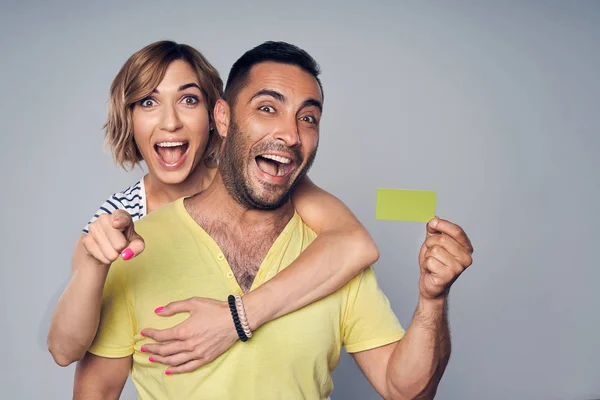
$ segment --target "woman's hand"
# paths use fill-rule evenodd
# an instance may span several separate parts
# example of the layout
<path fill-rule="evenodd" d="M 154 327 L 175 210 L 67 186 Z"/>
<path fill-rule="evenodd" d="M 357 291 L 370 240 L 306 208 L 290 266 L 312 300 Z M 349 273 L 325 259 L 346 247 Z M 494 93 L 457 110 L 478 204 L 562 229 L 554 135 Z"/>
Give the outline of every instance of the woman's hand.
<path fill-rule="evenodd" d="M 111 214 L 102 214 L 93 222 L 88 227 L 89 232 L 82 240 L 83 245 L 88 255 L 92 257 L 101 265 L 109 265 L 117 259 L 120 255 L 125 261 L 143 252 L 145 245 L 143 239 L 135 232 L 134 225 L 131 215 L 125 211 L 120 209 Z"/>
<path fill-rule="evenodd" d="M 189 372 L 211 362 L 230 348 L 239 339 L 235 327 L 229 308 L 228 303 L 206 298 L 193 297 L 185 300 L 173 302 L 163 307 L 159 307 L 154 311 L 161 316 L 171 316 L 178 313 L 190 312 L 189 318 L 176 326 L 164 330 L 148 329 L 143 329 L 141 334 L 158 342 L 144 344 L 141 351 L 149 354 L 150 361 L 161 363 L 171 367 L 166 370 L 167 375 Z"/>

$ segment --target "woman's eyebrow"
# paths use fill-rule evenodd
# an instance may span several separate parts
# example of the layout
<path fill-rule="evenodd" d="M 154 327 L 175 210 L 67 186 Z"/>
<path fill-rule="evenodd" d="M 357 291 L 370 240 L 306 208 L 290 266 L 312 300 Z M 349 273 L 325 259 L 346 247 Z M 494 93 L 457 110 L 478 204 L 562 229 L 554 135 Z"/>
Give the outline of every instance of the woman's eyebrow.
<path fill-rule="evenodd" d="M 189 83 L 183 85 L 178 88 L 178 91 L 182 91 L 187 89 L 191 87 L 194 87 L 201 91 L 201 89 L 198 84 L 194 83 Z M 156 89 L 155 90 L 154 88 L 153 93 L 161 93 Z"/>

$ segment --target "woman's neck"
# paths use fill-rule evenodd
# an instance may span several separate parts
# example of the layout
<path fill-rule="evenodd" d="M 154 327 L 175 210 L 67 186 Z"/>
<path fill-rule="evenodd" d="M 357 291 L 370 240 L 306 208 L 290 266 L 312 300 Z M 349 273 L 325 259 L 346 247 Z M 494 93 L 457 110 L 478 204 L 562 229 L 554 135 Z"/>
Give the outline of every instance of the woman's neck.
<path fill-rule="evenodd" d="M 144 178 L 144 183 L 146 192 L 147 212 L 151 212 L 160 207 L 181 198 L 193 195 L 202 191 L 208 187 L 214 178 L 217 168 L 207 168 L 202 161 L 190 174 L 185 181 L 178 184 L 165 184 L 149 173 Z"/>

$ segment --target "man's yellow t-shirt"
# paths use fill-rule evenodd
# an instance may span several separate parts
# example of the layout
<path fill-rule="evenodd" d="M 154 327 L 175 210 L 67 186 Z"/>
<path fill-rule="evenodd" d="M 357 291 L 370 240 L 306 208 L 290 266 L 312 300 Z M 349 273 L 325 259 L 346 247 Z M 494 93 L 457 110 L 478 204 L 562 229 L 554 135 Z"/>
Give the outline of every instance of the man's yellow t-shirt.
<path fill-rule="evenodd" d="M 116 358 L 133 355 L 132 377 L 141 399 L 202 399 L 221 400 L 230 399 L 263 400 L 326 399 L 334 389 L 330 374 L 338 364 L 342 345 L 350 353 L 371 349 L 400 340 L 405 333 L 390 307 L 387 299 L 378 286 L 372 269 L 367 269 L 338 291 L 324 299 L 260 327 L 246 343 L 238 341 L 225 353 L 209 364 L 187 374 L 165 375 L 166 366 L 150 362 L 147 354 L 140 351 L 141 346 L 151 340 L 140 335 L 143 328 L 165 329 L 184 321 L 190 314 L 184 313 L 169 317 L 160 317 L 153 312 L 156 307 L 195 296 L 226 301 L 228 295 L 242 292 L 227 261 L 215 241 L 193 219 L 184 208 L 183 199 L 160 208 L 136 223 L 136 231 L 145 239 L 146 247 L 144 252 L 130 261 L 117 261 L 111 266 L 103 294 L 101 323 L 96 337 L 89 351 L 98 356 Z M 257 274 L 251 290 L 255 289 L 286 267 L 317 237 L 296 213 L 271 247 Z"/>

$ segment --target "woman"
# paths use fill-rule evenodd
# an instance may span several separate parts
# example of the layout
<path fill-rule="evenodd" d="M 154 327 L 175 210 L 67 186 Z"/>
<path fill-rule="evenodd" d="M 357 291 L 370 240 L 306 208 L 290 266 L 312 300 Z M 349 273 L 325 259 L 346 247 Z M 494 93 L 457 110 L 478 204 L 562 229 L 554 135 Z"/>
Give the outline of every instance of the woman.
<path fill-rule="evenodd" d="M 130 188 L 110 197 L 92 219 L 77 243 L 73 256 L 72 277 L 55 310 L 48 338 L 49 349 L 57 363 L 64 366 L 82 358 L 94 338 L 99 322 L 103 286 L 111 263 L 119 257 L 129 259 L 143 251 L 143 240 L 135 232 L 131 222 L 174 200 L 200 192 L 208 186 L 215 175 L 220 141 L 213 124 L 212 109 L 222 94 L 222 82 L 217 72 L 199 52 L 188 46 L 168 41 L 152 43 L 131 56 L 113 81 L 106 130 L 106 138 L 117 163 L 124 167 L 131 167 L 143 160 L 148 166 L 148 174 Z M 253 307 L 261 307 L 262 321 L 249 321 L 255 330 L 262 324 L 297 310 L 334 292 L 378 258 L 378 252 L 368 233 L 349 210 L 338 199 L 318 188 L 307 177 L 299 186 L 292 199 L 299 214 L 319 236 L 289 267 L 262 286 L 243 297 L 249 316 Z M 217 323 L 228 319 L 211 318 L 222 307 L 215 307 L 215 301 L 195 302 L 203 311 L 194 314 L 193 323 L 202 328 L 197 335 L 216 336 L 231 329 L 231 323 Z M 202 362 L 193 359 L 170 369 L 171 373 L 187 372 L 201 366 Z M 168 305 L 156 313 L 167 316 L 173 312 Z"/>

